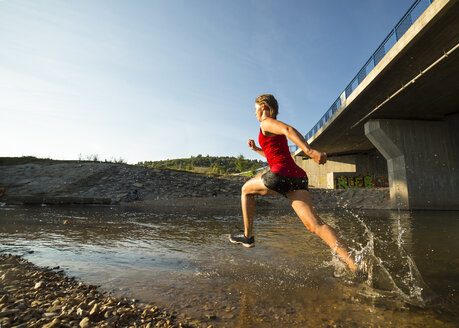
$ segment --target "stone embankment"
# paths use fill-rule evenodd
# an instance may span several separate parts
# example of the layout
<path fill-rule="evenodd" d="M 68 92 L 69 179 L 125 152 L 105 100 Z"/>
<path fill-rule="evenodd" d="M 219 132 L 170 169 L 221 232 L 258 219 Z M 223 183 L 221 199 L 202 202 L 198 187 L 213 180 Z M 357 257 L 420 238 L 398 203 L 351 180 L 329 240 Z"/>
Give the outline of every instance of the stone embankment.
<path fill-rule="evenodd" d="M 40 164 L 35 163 L 0 167 L 0 186 L 6 189 L 3 202 L 15 199 L 19 202 L 23 201 L 27 203 L 35 202 L 54 203 L 91 203 L 102 204 L 134 201 L 139 200 L 168 199 L 186 197 L 206 197 L 239 195 L 242 182 L 234 181 L 185 172 L 155 169 L 123 164 L 88 162 L 70 162 L 61 163 L 57 162 L 52 163 Z"/>
<path fill-rule="evenodd" d="M 96 286 L 86 285 L 73 278 L 64 276 L 58 267 L 51 269 L 38 267 L 20 257 L 11 255 L 0 255 L 0 327 L 40 327 L 44 328 L 71 327 L 85 328 L 90 327 L 186 327 L 192 327 L 183 323 L 178 323 L 174 315 L 161 310 L 154 305 L 141 304 L 134 300 L 116 297 L 100 290 Z"/>
<path fill-rule="evenodd" d="M 142 202 L 158 205 L 188 206 L 193 205 L 211 206 L 212 203 L 238 207 L 241 188 L 243 184 L 248 178 L 238 177 L 217 178 L 186 172 L 156 169 L 124 164 L 89 162 L 61 162 L 57 161 L 50 163 L 35 163 L 16 165 L 0 166 L 0 189 L 5 188 L 3 196 L 0 190 L 0 202 L 8 204 L 103 204 L 136 203 Z M 341 207 L 371 209 L 384 209 L 389 207 L 389 189 L 359 189 L 335 190 L 311 189 L 311 195 L 318 208 L 332 208 Z M 267 201 L 284 204 L 286 199 L 267 197 Z M 215 203 L 208 199 L 216 199 Z"/>

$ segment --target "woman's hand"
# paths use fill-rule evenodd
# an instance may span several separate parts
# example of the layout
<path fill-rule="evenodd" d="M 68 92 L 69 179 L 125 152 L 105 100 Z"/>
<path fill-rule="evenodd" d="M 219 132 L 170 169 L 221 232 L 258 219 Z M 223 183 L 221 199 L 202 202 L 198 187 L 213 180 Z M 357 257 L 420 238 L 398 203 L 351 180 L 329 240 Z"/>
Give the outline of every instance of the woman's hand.
<path fill-rule="evenodd" d="M 250 148 L 255 151 L 259 150 L 258 149 L 258 147 L 256 145 L 254 140 L 253 139 L 249 139 L 248 142 L 248 144 L 249 148 Z"/>
<path fill-rule="evenodd" d="M 316 163 L 321 164 L 325 164 L 327 160 L 327 154 L 324 152 L 320 152 L 316 150 L 312 150 L 311 153 L 312 151 L 311 157 Z"/>
<path fill-rule="evenodd" d="M 260 155 L 264 157 L 266 157 L 266 156 L 263 151 L 262 148 L 257 147 L 254 140 L 250 139 L 248 141 L 248 145 L 252 150 L 257 152 Z"/>

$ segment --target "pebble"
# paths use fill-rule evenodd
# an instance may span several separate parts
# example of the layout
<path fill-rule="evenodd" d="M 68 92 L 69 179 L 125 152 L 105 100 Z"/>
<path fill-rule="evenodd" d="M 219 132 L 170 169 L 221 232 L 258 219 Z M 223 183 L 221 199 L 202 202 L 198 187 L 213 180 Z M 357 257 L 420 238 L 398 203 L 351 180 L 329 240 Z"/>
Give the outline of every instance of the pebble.
<path fill-rule="evenodd" d="M 98 303 L 95 303 L 89 314 L 91 316 L 93 316 L 99 313 L 100 307 Z"/>
<path fill-rule="evenodd" d="M 52 313 L 56 312 L 61 310 L 61 306 L 57 305 L 54 305 L 50 306 L 48 309 L 47 307 L 47 312 Z"/>
<path fill-rule="evenodd" d="M 83 317 L 85 316 L 87 311 L 83 310 L 80 306 L 79 309 L 78 307 L 76 313 L 78 317 Z"/>
<path fill-rule="evenodd" d="M 54 312 L 49 312 L 45 313 L 41 316 L 44 318 L 48 318 L 57 316 L 58 314 Z"/>
<path fill-rule="evenodd" d="M 90 321 L 88 317 L 86 317 L 82 319 L 79 323 L 79 327 L 81 328 L 85 328 L 90 327 Z"/>
<path fill-rule="evenodd" d="M 222 314 L 222 319 L 227 319 L 225 320 L 232 319 L 236 316 L 233 314 L 224 314 L 223 316 Z"/>
<path fill-rule="evenodd" d="M 60 320 L 56 318 L 57 319 L 55 319 L 51 322 L 43 326 L 43 328 L 51 328 L 58 327 L 60 324 Z"/>
<path fill-rule="evenodd" d="M 42 287 L 43 287 L 44 283 L 43 281 L 39 281 L 41 282 L 37 282 L 34 287 L 34 289 L 38 289 Z"/>

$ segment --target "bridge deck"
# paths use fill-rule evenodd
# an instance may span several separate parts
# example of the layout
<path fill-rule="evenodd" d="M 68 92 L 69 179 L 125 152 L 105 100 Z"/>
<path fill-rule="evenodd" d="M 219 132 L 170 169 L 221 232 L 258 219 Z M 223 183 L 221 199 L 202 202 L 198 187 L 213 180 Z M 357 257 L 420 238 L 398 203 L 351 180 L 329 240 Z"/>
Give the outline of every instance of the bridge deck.
<path fill-rule="evenodd" d="M 345 101 L 337 111 L 309 141 L 314 148 L 333 154 L 348 153 L 368 150 L 375 148 L 365 136 L 364 129 L 364 123 L 370 119 L 441 120 L 448 115 L 459 112 L 459 49 L 455 50 L 446 58 L 439 62 L 412 84 L 408 86 L 362 121 L 358 122 L 419 74 L 423 70 L 430 66 L 459 43 L 459 1 L 436 0 L 427 9 Z M 297 150 L 296 155 L 302 155 L 301 150 Z"/>

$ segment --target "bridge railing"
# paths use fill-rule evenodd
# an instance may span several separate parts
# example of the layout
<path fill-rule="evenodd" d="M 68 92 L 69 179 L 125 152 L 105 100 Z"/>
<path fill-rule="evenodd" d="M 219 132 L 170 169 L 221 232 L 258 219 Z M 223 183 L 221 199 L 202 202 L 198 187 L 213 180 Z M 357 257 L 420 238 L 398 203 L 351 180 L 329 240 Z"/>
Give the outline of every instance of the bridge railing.
<path fill-rule="evenodd" d="M 409 28 L 429 6 L 434 0 L 416 0 L 406 13 L 391 31 L 381 44 L 364 65 L 357 74 L 346 87 L 343 93 L 332 105 L 327 111 L 308 133 L 305 135 L 305 139 L 309 140 L 331 117 L 341 105 L 341 97 L 343 96 L 346 100 L 357 87 L 381 60 Z M 295 151 L 299 148 L 294 145 L 290 149 Z"/>

